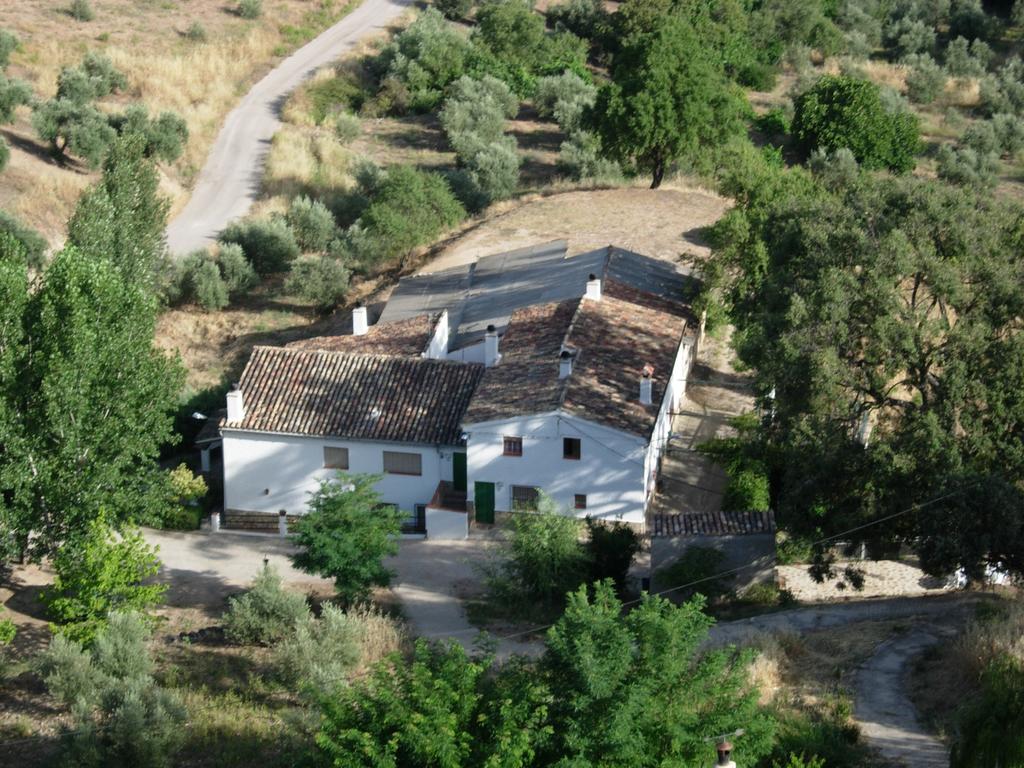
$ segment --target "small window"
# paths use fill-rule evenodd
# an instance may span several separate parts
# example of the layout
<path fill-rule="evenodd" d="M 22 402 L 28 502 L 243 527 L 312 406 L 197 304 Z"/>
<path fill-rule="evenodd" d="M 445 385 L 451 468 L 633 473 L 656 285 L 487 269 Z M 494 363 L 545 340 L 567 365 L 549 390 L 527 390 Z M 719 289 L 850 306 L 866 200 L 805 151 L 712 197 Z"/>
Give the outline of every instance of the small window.
<path fill-rule="evenodd" d="M 581 457 L 581 441 L 577 438 L 563 438 L 563 459 L 579 460 Z"/>
<path fill-rule="evenodd" d="M 539 496 L 539 491 L 536 487 L 518 486 L 512 486 L 512 511 L 536 511 L 538 508 Z"/>
<path fill-rule="evenodd" d="M 503 437 L 503 455 L 521 457 L 523 452 L 522 438 L 520 437 Z"/>
<path fill-rule="evenodd" d="M 587 496 L 584 494 L 574 494 L 574 509 L 587 509 Z"/>
<path fill-rule="evenodd" d="M 349 453 L 347 448 L 329 446 L 325 446 L 323 450 L 323 468 L 345 470 L 349 469 Z"/>
<path fill-rule="evenodd" d="M 383 472 L 390 474 L 411 475 L 418 476 L 422 475 L 422 458 L 420 454 L 414 453 L 383 451 Z"/>

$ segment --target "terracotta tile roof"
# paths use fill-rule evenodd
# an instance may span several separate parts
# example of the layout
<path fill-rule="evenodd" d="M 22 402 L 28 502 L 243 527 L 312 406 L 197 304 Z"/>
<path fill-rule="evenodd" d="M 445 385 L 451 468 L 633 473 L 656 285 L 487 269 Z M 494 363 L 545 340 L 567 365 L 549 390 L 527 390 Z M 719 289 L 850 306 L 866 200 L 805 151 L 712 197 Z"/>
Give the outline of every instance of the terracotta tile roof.
<path fill-rule="evenodd" d="M 453 445 L 460 443 L 462 417 L 483 373 L 483 365 L 422 358 L 408 358 L 380 355 L 363 355 L 272 347 L 255 347 L 239 382 L 245 404 L 245 418 L 238 422 L 224 422 L 221 428 L 370 440 Z"/>
<path fill-rule="evenodd" d="M 654 537 L 739 535 L 773 533 L 776 529 L 774 515 L 772 511 L 720 512 L 664 514 L 652 516 L 652 529 Z"/>
<path fill-rule="evenodd" d="M 513 312 L 506 335 L 500 341 L 499 350 L 502 356 L 499 364 L 486 370 L 479 387 L 468 408 L 465 419 L 467 423 L 478 423 L 520 415 L 552 411 L 558 408 L 563 392 L 563 381 L 558 378 L 560 353 L 567 330 L 580 303 L 580 298 L 533 306 Z"/>
<path fill-rule="evenodd" d="M 649 294 L 609 279 L 605 281 L 600 302 L 578 299 L 535 306 L 514 312 L 509 323 L 509 330 L 500 342 L 501 363 L 487 370 L 466 414 L 466 424 L 558 410 L 647 438 L 654 426 L 681 339 L 692 317 L 685 304 Z M 652 406 L 642 406 L 639 401 L 640 378 L 645 365 L 654 367 Z M 567 379 L 559 380 L 559 355 L 564 345 L 574 352 L 573 370 Z"/>
<path fill-rule="evenodd" d="M 355 352 L 368 355 L 417 356 L 425 350 L 432 334 L 437 317 L 437 314 L 424 314 L 394 322 L 376 324 L 370 327 L 366 335 L 360 336 L 349 334 L 314 337 L 293 342 L 286 345 L 290 349 L 334 351 L 339 352 Z"/>

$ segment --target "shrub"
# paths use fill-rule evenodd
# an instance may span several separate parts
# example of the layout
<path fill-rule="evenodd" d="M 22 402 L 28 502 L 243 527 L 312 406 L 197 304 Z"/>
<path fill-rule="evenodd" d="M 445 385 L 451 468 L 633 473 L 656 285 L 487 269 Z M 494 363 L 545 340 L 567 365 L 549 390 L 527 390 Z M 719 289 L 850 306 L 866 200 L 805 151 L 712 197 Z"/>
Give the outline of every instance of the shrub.
<path fill-rule="evenodd" d="M 50 694 L 71 711 L 75 726 L 65 731 L 64 758 L 69 765 L 102 768 L 160 767 L 169 765 L 181 744 L 186 711 L 176 697 L 156 684 L 152 676 L 153 664 L 146 646 L 147 630 L 144 618 L 138 614 L 114 612 L 97 636 L 90 653 L 78 643 L 58 635 L 39 659 L 38 668 Z"/>
<path fill-rule="evenodd" d="M 4 139 L 0 136 L 0 172 L 2 172 L 6 169 L 10 156 L 10 150 L 8 145 Z"/>
<path fill-rule="evenodd" d="M 787 535 L 777 541 L 776 550 L 776 560 L 779 565 L 806 564 L 812 562 L 815 552 L 814 545 L 808 540 Z"/>
<path fill-rule="evenodd" d="M 198 21 L 194 21 L 187 29 L 184 34 L 185 38 L 192 42 L 205 42 L 207 39 L 207 33 L 204 26 Z"/>
<path fill-rule="evenodd" d="M 721 571 L 725 556 L 722 551 L 713 547 L 688 546 L 677 560 L 658 569 L 656 575 L 658 590 L 673 589 L 678 599 L 687 599 L 691 596 L 699 593 L 711 598 L 724 594 L 728 591 L 728 584 L 723 578 L 716 575 Z"/>
<path fill-rule="evenodd" d="M 168 111 L 162 112 L 157 118 L 150 120 L 147 107 L 143 104 L 135 104 L 128 107 L 123 114 L 110 116 L 110 123 L 119 135 L 134 133 L 144 137 L 144 153 L 145 157 L 154 157 L 169 163 L 173 162 L 181 156 L 189 135 L 187 125 L 182 117 L 173 112 Z"/>
<path fill-rule="evenodd" d="M 1002 154 L 1012 156 L 1024 149 L 1024 120 L 1012 114 L 1001 113 L 993 116 L 992 125 L 996 135 L 999 148 Z"/>
<path fill-rule="evenodd" d="M 57 631 L 79 641 L 88 642 L 92 640 L 110 612 L 116 610 L 144 613 L 161 602 L 166 591 L 166 585 L 142 583 L 157 574 L 160 563 L 155 549 L 148 546 L 139 530 L 126 525 L 116 534 L 103 513 L 90 523 L 84 534 L 67 542 L 52 560 L 56 576 L 52 587 L 43 594 L 51 616 L 59 623 Z"/>
<path fill-rule="evenodd" d="M 766 472 L 763 467 L 755 465 L 749 465 L 735 472 L 730 473 L 723 500 L 723 509 L 727 511 L 762 511 L 770 508 L 770 501 L 769 480 Z"/>
<path fill-rule="evenodd" d="M 330 312 L 344 300 L 349 286 L 350 272 L 341 259 L 328 255 L 299 258 L 294 264 L 284 288 L 288 293 L 315 303 L 318 312 L 324 314 Z"/>
<path fill-rule="evenodd" d="M 465 73 L 473 46 L 467 38 L 445 20 L 442 14 L 434 8 L 429 8 L 422 13 L 383 50 L 377 64 L 384 86 L 389 82 L 400 84 L 407 92 L 404 106 L 421 113 L 432 110 L 442 101 L 445 88 Z M 395 104 L 389 111 L 401 113 L 400 105 Z"/>
<path fill-rule="evenodd" d="M 467 144 L 478 145 L 495 141 L 503 135 L 506 119 L 514 116 L 518 108 L 518 100 L 505 83 L 488 75 L 479 80 L 464 76 L 454 83 L 439 115 L 440 121 L 449 141 L 458 154 L 463 152 Z"/>
<path fill-rule="evenodd" d="M 72 0 L 68 10 L 68 14 L 77 21 L 87 22 L 91 21 L 95 18 L 95 14 L 89 0 Z"/>
<path fill-rule="evenodd" d="M 0 650 L 12 643 L 17 634 L 17 628 L 11 619 L 0 619 Z M 0 613 L 4 612 L 6 609 L 0 606 Z"/>
<path fill-rule="evenodd" d="M 965 37 L 957 37 L 947 45 L 944 54 L 945 67 L 949 74 L 958 78 L 976 78 L 985 75 L 989 60 L 985 53 L 991 54 L 984 42 L 976 41 L 972 45 Z"/>
<path fill-rule="evenodd" d="M 246 258 L 240 245 L 233 243 L 222 243 L 218 249 L 217 262 L 227 290 L 230 295 L 234 295 L 257 285 L 259 281 L 258 275 Z"/>
<path fill-rule="evenodd" d="M 947 144 L 942 146 L 937 153 L 937 174 L 939 178 L 950 183 L 985 190 L 991 189 L 995 184 L 999 163 L 997 155 L 993 153 L 978 152 L 969 147 L 963 146 L 954 147 Z"/>
<path fill-rule="evenodd" d="M 33 229 L 23 224 L 18 218 L 0 209 L 0 235 L 6 235 L 18 244 L 28 265 L 37 269 L 42 266 L 48 246 L 47 242 L 43 236 Z"/>
<path fill-rule="evenodd" d="M 617 522 L 609 525 L 596 522 L 588 517 L 585 522 L 588 534 L 585 550 L 589 564 L 589 574 L 586 580 L 593 582 L 611 579 L 620 591 L 625 588 L 628 571 L 636 554 L 640 551 L 641 545 L 640 538 L 632 528 L 627 525 Z"/>
<path fill-rule="evenodd" d="M 227 306 L 229 302 L 227 287 L 216 264 L 211 259 L 205 259 L 190 276 L 191 286 L 191 294 L 195 301 L 206 310 L 215 311 Z"/>
<path fill-rule="evenodd" d="M 567 594 L 578 587 L 588 577 L 590 566 L 586 553 L 580 543 L 581 522 L 573 516 L 561 514 L 551 497 L 541 494 L 536 512 L 514 514 L 509 522 L 510 534 L 503 551 L 503 561 L 484 575 L 493 599 L 520 611 L 538 603 L 549 610 L 561 606 Z"/>
<path fill-rule="evenodd" d="M 546 14 L 548 22 L 557 28 L 562 27 L 585 40 L 595 40 L 604 34 L 608 21 L 608 15 L 601 0 L 569 0 L 567 2 L 551 6 L 547 9 Z"/>
<path fill-rule="evenodd" d="M 298 623 L 307 619 L 310 613 L 305 598 L 302 594 L 284 589 L 280 575 L 274 567 L 265 564 L 256 576 L 250 589 L 242 597 L 229 597 L 229 607 L 223 618 L 226 638 L 235 643 L 270 645 L 287 636 Z"/>
<path fill-rule="evenodd" d="M 780 108 L 773 108 L 766 113 L 755 118 L 755 124 L 758 130 L 769 137 L 785 136 L 790 131 L 790 121 L 785 112 Z"/>
<path fill-rule="evenodd" d="M 927 25 L 921 21 L 903 17 L 891 25 L 886 31 L 887 42 L 895 49 L 897 56 L 904 56 L 922 53 L 929 53 L 935 48 L 936 34 L 934 27 Z"/>
<path fill-rule="evenodd" d="M 18 37 L 13 33 L 5 29 L 0 29 L 0 71 L 4 70 L 10 63 L 11 54 L 17 50 L 20 44 Z"/>
<path fill-rule="evenodd" d="M 20 80 L 7 78 L 0 72 L 0 123 L 13 122 L 15 115 L 15 111 L 18 106 L 29 104 L 32 97 L 32 92 L 28 84 Z"/>
<path fill-rule="evenodd" d="M 518 184 L 520 162 L 515 139 L 510 136 L 504 136 L 490 143 L 473 145 L 467 142 L 459 156 L 459 162 L 466 171 L 469 179 L 484 205 L 513 196 Z"/>
<path fill-rule="evenodd" d="M 361 651 L 362 628 L 358 620 L 350 617 L 340 608 L 328 602 L 323 604 L 321 617 L 317 619 L 309 615 L 295 624 L 294 631 L 277 646 L 277 662 L 283 678 L 288 684 L 307 686 L 319 695 L 335 693 L 346 684 L 349 672 L 360 661 Z"/>
<path fill-rule="evenodd" d="M 219 237 L 220 242 L 239 245 L 246 257 L 258 274 L 265 275 L 287 271 L 290 263 L 300 254 L 300 249 L 292 231 L 282 218 L 273 217 L 265 220 L 253 219 L 235 222 L 228 225 Z"/>
<path fill-rule="evenodd" d="M 335 134 L 339 141 L 344 144 L 348 144 L 355 140 L 361 135 L 362 129 L 361 122 L 357 115 L 347 112 L 341 112 L 334 118 L 334 128 Z"/>
<path fill-rule="evenodd" d="M 930 56 L 920 55 L 913 60 L 911 68 L 906 77 L 907 96 L 910 100 L 919 104 L 931 104 L 943 91 L 947 77 L 946 73 Z"/>
<path fill-rule="evenodd" d="M 359 229 L 354 233 L 358 247 L 354 250 L 364 263 L 384 261 L 408 254 L 415 247 L 433 239 L 446 229 L 458 223 L 465 215 L 464 209 L 456 199 L 444 178 L 435 173 L 425 172 L 406 166 L 398 166 L 389 169 L 374 198 L 359 220 Z"/>
<path fill-rule="evenodd" d="M 596 98 L 597 90 L 593 84 L 585 81 L 576 73 L 567 71 L 560 75 L 543 77 L 538 80 L 535 104 L 539 115 L 546 118 L 550 117 L 555 119 L 561 129 L 569 135 L 580 128 L 585 110 L 593 106 Z"/>
<path fill-rule="evenodd" d="M 852 151 L 859 163 L 867 169 L 887 168 L 901 174 L 913 168 L 920 145 L 917 117 L 907 112 L 886 112 L 878 86 L 868 81 L 844 76 L 826 75 L 796 99 L 792 133 L 807 154 L 816 149 L 831 151 L 845 147 Z"/>
<path fill-rule="evenodd" d="M 960 715 L 956 731 L 958 738 L 952 751 L 951 768 L 977 768 L 988 765 L 1019 765 L 1024 759 L 1024 736 L 1021 731 L 1024 726 L 1024 665 L 1019 658 L 1006 655 L 992 661 L 982 675 L 980 692 L 967 703 Z"/>
<path fill-rule="evenodd" d="M 320 202 L 302 195 L 293 199 L 285 216 L 285 220 L 293 233 L 297 243 L 304 252 L 321 252 L 326 250 L 328 245 L 335 237 L 337 229 L 332 213 Z"/>
<path fill-rule="evenodd" d="M 158 521 L 161 528 L 168 530 L 194 530 L 199 528 L 201 513 L 200 501 L 207 493 L 208 489 L 205 479 L 200 475 L 195 475 L 184 463 L 167 473 L 168 499 L 166 506 Z"/>
<path fill-rule="evenodd" d="M 236 13 L 242 18 L 251 20 L 259 18 L 262 14 L 262 0 L 240 0 L 236 9 Z"/>
<path fill-rule="evenodd" d="M 443 14 L 445 18 L 452 20 L 459 20 L 465 18 L 473 7 L 473 0 L 436 0 L 435 7 Z"/>
<path fill-rule="evenodd" d="M 981 0 L 953 0 L 949 18 L 949 37 L 957 37 L 961 36 L 972 40 L 977 39 L 986 40 L 998 33 L 999 23 L 997 18 L 986 13 L 981 4 Z"/>
<path fill-rule="evenodd" d="M 585 131 L 577 131 L 566 141 L 561 144 L 559 157 L 557 163 L 559 170 L 577 180 L 588 179 L 620 179 L 623 173 L 617 162 L 603 157 L 600 148 L 600 140 L 595 134 Z"/>
<path fill-rule="evenodd" d="M 400 531 L 402 513 L 393 507 L 382 505 L 374 484 L 377 478 L 370 475 L 347 475 L 340 473 L 336 480 L 323 482 L 310 499 L 309 511 L 298 520 L 292 540 L 300 550 L 292 559 L 296 567 L 306 572 L 333 579 L 339 595 L 346 604 L 365 599 L 373 587 L 389 585 L 392 573 L 382 564 L 385 557 L 397 553 L 397 537 Z"/>
<path fill-rule="evenodd" d="M 329 79 L 317 81 L 308 87 L 306 95 L 310 103 L 310 111 L 313 119 L 319 126 L 329 115 L 338 111 L 347 109 L 356 110 L 362 106 L 365 95 L 361 87 L 350 76 L 343 74 L 338 74 Z"/>
<path fill-rule="evenodd" d="M 961 144 L 972 149 L 977 153 L 984 154 L 1000 153 L 1001 149 L 994 125 L 990 122 L 976 122 L 969 126 L 961 138 Z"/>

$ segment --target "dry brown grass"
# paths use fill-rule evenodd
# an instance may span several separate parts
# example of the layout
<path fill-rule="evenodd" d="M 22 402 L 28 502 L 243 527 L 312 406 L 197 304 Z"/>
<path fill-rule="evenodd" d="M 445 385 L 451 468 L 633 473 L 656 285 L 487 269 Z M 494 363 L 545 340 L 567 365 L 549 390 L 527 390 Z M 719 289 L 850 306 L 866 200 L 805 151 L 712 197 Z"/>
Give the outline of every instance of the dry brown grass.
<path fill-rule="evenodd" d="M 61 67 L 78 62 L 87 50 L 98 50 L 109 56 L 129 77 L 129 92 L 108 102 L 111 109 L 130 101 L 144 101 L 154 110 L 172 109 L 186 118 L 191 136 L 183 157 L 172 166 L 162 168 L 164 189 L 172 198 L 174 211 L 180 209 L 226 114 L 253 82 L 270 68 L 278 56 L 295 47 L 304 33 L 320 29 L 327 19 L 311 15 L 320 5 L 309 0 L 279 0 L 265 4 L 264 16 L 257 21 L 245 21 L 232 12 L 234 3 L 221 0 L 164 1 L 92 0 L 97 17 L 89 23 L 75 22 L 63 12 L 66 4 L 49 0 L 19 0 L 0 4 L 0 27 L 14 31 L 23 40 L 23 50 L 15 55 L 9 73 L 28 80 L 40 96 L 52 96 Z M 75 166 L 63 167 L 52 162 L 34 137 L 28 122 L 28 108 L 20 109 L 18 122 L 8 134 L 14 139 L 11 165 L 0 186 L 0 206 L 14 212 L 58 244 L 62 238 L 65 224 L 80 193 L 96 176 Z M 184 32 L 196 20 L 207 30 L 207 42 L 197 43 L 184 38 Z M 339 18 L 346 8 L 345 0 L 335 0 L 329 18 Z"/>

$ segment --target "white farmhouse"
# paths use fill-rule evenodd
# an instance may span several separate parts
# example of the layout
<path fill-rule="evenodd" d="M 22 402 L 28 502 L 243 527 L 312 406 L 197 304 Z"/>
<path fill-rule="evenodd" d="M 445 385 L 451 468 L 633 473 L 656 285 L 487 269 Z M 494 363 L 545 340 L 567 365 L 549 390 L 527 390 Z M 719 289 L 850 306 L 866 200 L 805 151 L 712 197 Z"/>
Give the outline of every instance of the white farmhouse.
<path fill-rule="evenodd" d="M 364 307 L 353 312 L 353 334 L 310 339 L 285 348 L 256 348 L 235 391 L 228 395 L 228 416 L 222 424 L 226 525 L 255 525 L 304 512 L 310 491 L 339 471 L 378 473 L 381 499 L 408 512 L 407 530 L 436 538 L 465 537 L 471 523 L 494 523 L 496 513 L 530 510 L 542 489 L 573 514 L 643 526 L 672 422 L 696 354 L 698 330 L 684 298 L 690 279 L 669 264 L 611 247 L 567 259 L 565 241 L 480 259 L 473 265 L 402 280 L 374 326 L 367 326 Z"/>

